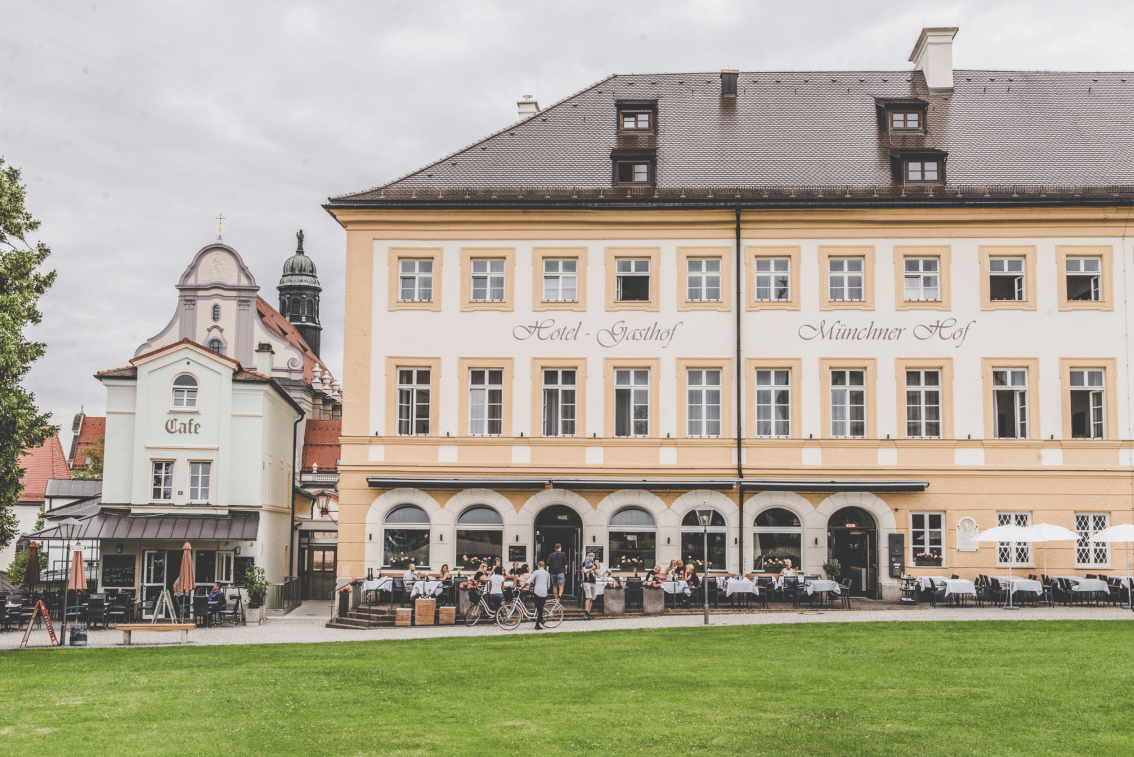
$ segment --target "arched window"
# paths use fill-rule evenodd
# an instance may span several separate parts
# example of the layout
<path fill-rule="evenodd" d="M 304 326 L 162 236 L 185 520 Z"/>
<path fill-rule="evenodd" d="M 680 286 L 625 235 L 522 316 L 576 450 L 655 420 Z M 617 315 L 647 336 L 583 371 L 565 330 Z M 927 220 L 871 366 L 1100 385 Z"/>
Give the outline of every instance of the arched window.
<path fill-rule="evenodd" d="M 419 507 L 412 505 L 402 505 L 391 510 L 387 515 L 384 522 L 383 567 L 404 568 L 412 562 L 417 566 L 429 566 L 430 523 L 428 515 Z"/>
<path fill-rule="evenodd" d="M 500 557 L 503 561 L 503 522 L 499 513 L 490 507 L 479 505 L 468 508 L 458 517 L 456 536 L 456 562 L 464 570 L 475 570 L 483 561 L 492 564 L 494 559 Z"/>
<path fill-rule="evenodd" d="M 798 516 L 788 510 L 781 508 L 770 508 L 759 513 L 755 518 L 753 539 L 754 569 L 777 573 L 782 569 L 785 560 L 790 559 L 794 568 L 800 568 L 802 561 L 802 527 Z"/>
<path fill-rule="evenodd" d="M 214 352 L 219 354 L 223 354 L 223 347 L 222 342 L 218 339 L 213 339 L 208 342 L 208 349 Z"/>
<path fill-rule="evenodd" d="M 315 307 L 313 299 L 308 299 L 306 303 L 306 314 L 309 318 L 314 316 L 314 307 Z"/>
<path fill-rule="evenodd" d="M 215 322 L 220 320 L 221 314 L 221 308 L 219 304 L 214 304 L 212 308 L 212 320 Z"/>
<path fill-rule="evenodd" d="M 608 564 L 612 569 L 626 571 L 632 570 L 651 569 L 656 563 L 656 523 L 652 515 L 646 510 L 636 507 L 629 507 L 616 512 L 611 518 L 609 525 L 609 559 Z"/>
<path fill-rule="evenodd" d="M 294 298 L 291 300 L 290 311 L 293 316 L 297 318 L 302 315 L 301 301 L 297 298 Z"/>
<path fill-rule="evenodd" d="M 197 408 L 197 397 L 198 383 L 194 376 L 187 374 L 181 374 L 174 379 L 173 386 L 172 407 L 175 409 L 193 409 Z"/>
<path fill-rule="evenodd" d="M 681 547 L 680 558 L 687 562 L 693 561 L 699 573 L 706 571 L 704 560 L 705 532 L 698 519 L 698 507 L 684 515 L 681 526 Z M 727 551 L 727 525 L 724 516 L 714 509 L 708 530 L 709 570 L 725 570 Z"/>
<path fill-rule="evenodd" d="M 281 314 L 286 317 L 288 315 L 289 309 L 288 304 L 288 300 L 285 298 L 281 300 Z"/>

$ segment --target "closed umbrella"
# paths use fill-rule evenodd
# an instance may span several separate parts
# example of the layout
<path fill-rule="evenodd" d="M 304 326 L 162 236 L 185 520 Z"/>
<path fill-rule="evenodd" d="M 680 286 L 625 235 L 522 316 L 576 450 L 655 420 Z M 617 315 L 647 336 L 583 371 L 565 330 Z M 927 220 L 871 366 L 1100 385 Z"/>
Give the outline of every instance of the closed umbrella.
<path fill-rule="evenodd" d="M 1044 568 L 1043 575 L 1047 576 L 1046 557 L 1046 541 L 1075 541 L 1079 538 L 1076 533 L 1066 528 L 1051 524 L 1041 523 L 1029 527 L 1029 530 L 1036 534 L 1036 541 L 1044 543 Z"/>
<path fill-rule="evenodd" d="M 989 529 L 976 535 L 977 541 L 1008 542 L 1032 542 L 1037 541 L 1037 535 L 1028 528 L 1012 524 L 1008 524 Z M 1013 592 L 1010 584 L 1008 591 L 1008 602 L 1007 609 L 1015 609 L 1012 604 Z M 1009 573 L 1009 582 L 1011 585 L 1013 559 L 1008 561 Z"/>
<path fill-rule="evenodd" d="M 85 577 L 81 545 L 76 543 L 73 555 L 69 579 L 67 589 L 78 594 L 87 591 L 87 583 Z"/>
<path fill-rule="evenodd" d="M 1090 537 L 1089 541 L 1093 542 L 1120 543 L 1126 543 L 1126 555 L 1128 590 L 1131 604 L 1130 609 L 1134 612 L 1134 578 L 1131 578 L 1129 545 L 1134 539 L 1134 524 L 1120 524 L 1103 530 Z"/>
<path fill-rule="evenodd" d="M 33 541 L 29 545 L 27 560 L 23 582 L 26 586 L 33 588 L 39 583 L 40 577 L 39 554 L 39 547 L 37 542 Z"/>
<path fill-rule="evenodd" d="M 188 541 L 183 544 L 183 553 L 179 575 L 173 587 L 175 594 L 188 595 L 195 589 L 195 581 L 192 562 L 192 552 L 190 543 Z M 179 615 L 183 615 L 185 607 L 189 600 L 179 601 Z"/>

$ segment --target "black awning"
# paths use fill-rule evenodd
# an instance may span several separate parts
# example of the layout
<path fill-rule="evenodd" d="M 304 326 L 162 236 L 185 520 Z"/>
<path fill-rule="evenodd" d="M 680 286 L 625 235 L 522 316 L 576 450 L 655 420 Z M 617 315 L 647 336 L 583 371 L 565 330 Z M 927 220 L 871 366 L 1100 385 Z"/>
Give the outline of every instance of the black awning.
<path fill-rule="evenodd" d="M 699 489 L 728 490 L 735 488 L 737 479 L 614 479 L 588 478 L 586 479 L 553 479 L 551 482 L 554 488 L 567 490 L 580 489 L 616 490 L 621 489 L 661 490 L 695 490 Z"/>
<path fill-rule="evenodd" d="M 367 476 L 368 486 L 375 488 L 461 489 L 472 488 L 507 489 L 544 489 L 550 481 L 546 478 L 495 477 L 454 477 L 432 476 L 406 477 L 388 476 Z"/>
<path fill-rule="evenodd" d="M 741 491 L 787 491 L 820 492 L 923 492 L 930 486 L 928 481 L 893 479 L 881 480 L 859 479 L 756 479 L 745 478 L 740 480 Z"/>
<path fill-rule="evenodd" d="M 259 513 L 234 513 L 222 516 L 179 515 L 175 514 L 131 515 L 102 512 L 91 517 L 81 520 L 75 540 L 160 540 L 253 541 L 257 539 Z M 53 526 L 26 536 L 30 539 L 61 540 L 59 526 Z"/>

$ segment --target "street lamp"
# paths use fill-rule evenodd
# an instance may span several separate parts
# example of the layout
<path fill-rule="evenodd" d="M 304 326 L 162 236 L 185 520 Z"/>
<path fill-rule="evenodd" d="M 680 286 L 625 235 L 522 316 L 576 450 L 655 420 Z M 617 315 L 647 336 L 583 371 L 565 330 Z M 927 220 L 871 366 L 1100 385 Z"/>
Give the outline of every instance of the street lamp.
<path fill-rule="evenodd" d="M 70 583 L 70 568 L 71 562 L 69 558 L 70 543 L 77 533 L 81 522 L 72 517 L 61 521 L 58 526 L 60 535 L 66 542 L 64 559 L 67 577 L 63 589 L 64 599 L 61 629 L 63 644 L 69 644 L 67 636 L 66 622 L 67 618 L 68 592 L 68 587 Z"/>
<path fill-rule="evenodd" d="M 696 511 L 699 524 L 702 526 L 704 534 L 704 548 L 703 552 L 705 568 L 702 583 L 702 591 L 704 603 L 704 624 L 709 626 L 708 593 L 709 553 L 707 535 L 714 511 L 710 508 L 701 508 Z"/>

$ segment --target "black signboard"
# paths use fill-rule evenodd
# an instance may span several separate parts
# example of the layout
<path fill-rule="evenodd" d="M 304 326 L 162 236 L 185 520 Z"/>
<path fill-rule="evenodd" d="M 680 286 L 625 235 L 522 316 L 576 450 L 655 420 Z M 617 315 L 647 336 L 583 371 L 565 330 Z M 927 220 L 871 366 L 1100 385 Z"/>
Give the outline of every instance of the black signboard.
<path fill-rule="evenodd" d="M 136 584 L 136 577 L 135 572 L 137 559 L 135 555 L 128 555 L 108 554 L 103 556 L 102 575 L 102 582 L 104 587 L 123 588 L 134 588 Z"/>
<path fill-rule="evenodd" d="M 593 552 L 597 561 L 603 561 L 604 550 L 603 546 L 589 545 L 583 549 L 584 560 L 587 553 Z"/>
<path fill-rule="evenodd" d="M 527 560 L 527 549 L 526 545 L 508 545 L 508 562 L 516 562 L 525 563 Z"/>
<path fill-rule="evenodd" d="M 234 557 L 233 580 L 233 585 L 242 588 L 245 584 L 247 570 L 254 566 L 254 558 L 250 557 L 238 557 Z"/>

